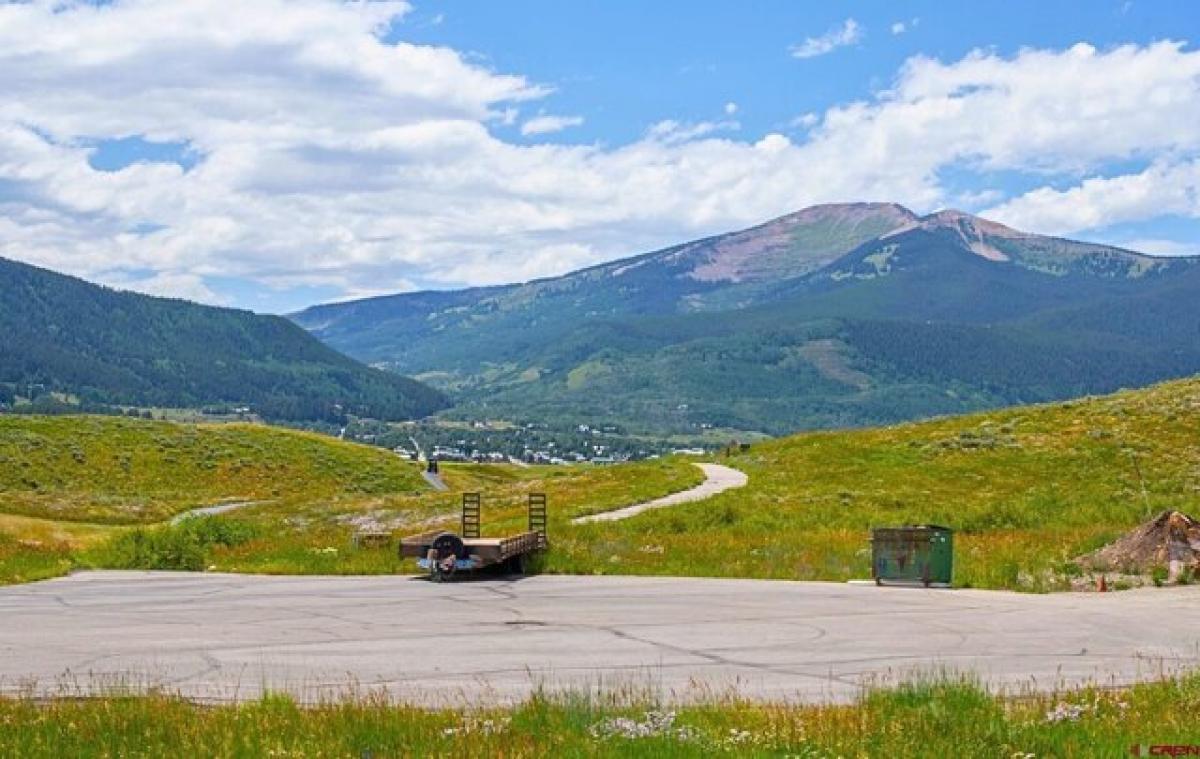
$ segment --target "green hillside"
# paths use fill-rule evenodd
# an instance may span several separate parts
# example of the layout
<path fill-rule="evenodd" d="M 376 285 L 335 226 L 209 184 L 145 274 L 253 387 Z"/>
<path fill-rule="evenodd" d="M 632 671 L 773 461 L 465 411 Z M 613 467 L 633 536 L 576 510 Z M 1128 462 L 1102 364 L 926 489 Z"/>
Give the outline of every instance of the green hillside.
<path fill-rule="evenodd" d="M 0 416 L 0 513 L 64 521 L 112 524 L 153 523 L 189 509 L 230 501 L 321 499 L 343 494 L 376 495 L 426 490 L 418 466 L 380 449 L 344 443 L 325 436 L 248 424 L 193 425 L 93 416 L 16 416 Z"/>
<path fill-rule="evenodd" d="M 413 380 L 368 368 L 324 345 L 285 319 L 114 290 L 0 258 L 0 407 L 24 396 L 58 397 L 85 409 L 112 406 L 170 407 L 245 406 L 266 419 L 298 421 L 338 421 L 351 414 L 390 419 L 422 417 L 446 405 L 441 394 Z"/>
<path fill-rule="evenodd" d="M 439 385 L 454 397 L 455 407 L 446 414 L 457 419 L 495 418 L 565 425 L 605 421 L 644 435 L 694 434 L 711 427 L 782 434 L 802 429 L 888 424 L 917 418 L 1102 393 L 1200 372 L 1200 267 L 1195 259 L 1158 259 L 1113 247 L 1026 234 L 965 214 L 950 211 L 920 218 L 892 204 L 820 206 L 758 227 L 524 285 L 444 293 L 420 293 L 317 307 L 292 317 L 335 348 Z"/>
<path fill-rule="evenodd" d="M 251 424 L 185 424 L 99 416 L 0 415 L 0 584 L 56 576 L 76 567 L 146 568 L 331 574 L 386 573 L 412 571 L 393 550 L 352 550 L 351 537 L 360 527 L 421 532 L 435 525 L 456 526 L 461 491 L 485 492 L 487 530 L 505 529 L 529 491 L 546 492 L 555 504 L 586 503 L 601 511 L 691 487 L 703 479 L 697 469 L 680 460 L 651 461 L 624 467 L 524 467 L 493 465 L 443 465 L 443 477 L 453 491 L 437 493 L 422 479 L 420 467 L 383 449 L 339 441 L 322 435 Z M 174 526 L 166 520 L 194 508 L 237 504 L 222 516 L 192 517 Z"/>
<path fill-rule="evenodd" d="M 1063 589 L 1077 572 L 1070 560 L 1102 545 L 1165 508 L 1200 513 L 1200 379 L 1191 379 L 1109 396 L 868 430 L 811 433 L 759 444 L 722 461 L 749 474 L 749 485 L 706 501 L 655 511 L 624 522 L 578 527 L 556 542 L 547 566 L 554 571 L 632 573 L 836 580 L 870 576 L 868 533 L 871 527 L 932 522 L 957 529 L 957 585 L 1032 590 Z"/>
<path fill-rule="evenodd" d="M 572 517 L 627 506 L 694 486 L 703 476 L 686 460 L 673 458 L 609 467 L 444 466 L 449 493 L 425 488 L 416 467 L 380 450 L 267 427 L 187 425 L 89 417 L 0 418 L 0 456 L 4 456 L 0 494 L 0 582 L 54 575 L 76 565 L 282 573 L 369 574 L 415 571 L 394 550 L 353 548 L 350 536 L 359 528 L 383 529 L 398 535 L 458 525 L 461 492 L 483 493 L 485 536 L 525 530 L 527 493 L 542 492 L 549 497 L 551 548 L 541 567 L 548 572 L 717 576 L 835 581 L 870 575 L 868 532 L 874 526 L 937 522 L 956 529 L 956 585 L 1038 591 L 1066 589 L 1081 571 L 1072 561 L 1165 509 L 1200 512 L 1200 377 L 1108 396 L 872 429 L 812 433 L 760 443 L 718 459 L 748 474 L 749 484 L 704 501 L 653 511 L 622 522 L 572 525 Z M 228 500 L 254 502 L 234 512 L 176 527 L 133 528 L 186 509 Z"/>

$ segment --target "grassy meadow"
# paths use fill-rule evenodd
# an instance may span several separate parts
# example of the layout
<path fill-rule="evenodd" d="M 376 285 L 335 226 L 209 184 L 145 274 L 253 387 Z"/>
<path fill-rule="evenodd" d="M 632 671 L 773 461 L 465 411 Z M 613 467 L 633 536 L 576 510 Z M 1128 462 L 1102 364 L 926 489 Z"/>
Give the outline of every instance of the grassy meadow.
<path fill-rule="evenodd" d="M 706 500 L 647 513 L 623 522 L 571 525 L 574 516 L 620 507 L 691 487 L 703 478 L 698 469 L 676 458 L 609 467 L 442 466 L 450 492 L 436 493 L 422 481 L 418 467 L 385 451 L 304 433 L 253 425 L 195 425 L 95 417 L 0 417 L 0 582 L 28 581 L 88 566 L 288 573 L 353 574 L 415 571 L 389 548 L 354 549 L 350 537 L 358 529 L 383 529 L 397 534 L 456 526 L 462 491 L 484 493 L 484 534 L 498 535 L 524 529 L 527 493 L 544 491 L 549 497 L 551 548 L 536 564 L 547 572 L 721 576 L 834 581 L 869 576 L 869 529 L 879 525 L 934 522 L 956 528 L 956 585 L 1038 591 L 1066 589 L 1079 571 L 1072 561 L 1165 508 L 1200 514 L 1200 380 L 1194 379 L 1109 396 L 875 429 L 805 434 L 754 445 L 718 459 L 749 474 L 749 486 Z M 169 526 L 164 520 L 187 509 L 229 501 L 250 503 L 234 512 Z"/>
<path fill-rule="evenodd" d="M 0 416 L 0 583 L 44 579 L 81 567 L 140 568 L 322 574 L 394 573 L 414 570 L 390 549 L 354 549 L 351 537 L 359 529 L 384 529 L 400 533 L 457 525 L 462 491 L 484 492 L 484 529 L 492 535 L 521 528 L 528 492 L 545 492 L 555 506 L 599 511 L 689 488 L 703 479 L 700 472 L 683 461 L 656 461 L 618 468 L 443 465 L 442 473 L 452 492 L 437 493 L 421 478 L 419 466 L 382 449 L 338 441 L 326 436 L 252 424 L 192 424 L 92 416 Z M 224 503 L 245 504 L 221 516 L 191 518 L 173 526 L 168 520 L 184 511 Z M 555 531 L 566 519 L 563 509 L 553 510 Z"/>
<path fill-rule="evenodd" d="M 708 500 L 652 512 L 624 522 L 581 526 L 558 535 L 545 566 L 551 571 L 843 580 L 870 575 L 868 534 L 872 526 L 918 523 L 939 523 L 956 529 L 956 585 L 1039 591 L 1063 589 L 1078 571 L 1071 559 L 1102 545 L 1164 508 L 1200 514 L 1200 380 L 1192 379 L 1109 396 L 868 430 L 806 434 L 764 443 L 719 460 L 749 474 L 749 485 Z"/>
<path fill-rule="evenodd" d="M 1134 745 L 1190 745 L 1200 743 L 1195 717 L 1200 707 L 1200 675 L 1112 690 L 1093 689 L 1016 698 L 994 697 L 968 679 L 940 678 L 867 693 L 852 705 L 798 706 L 759 704 L 717 698 L 706 704 L 682 707 L 616 697 L 536 696 L 514 707 L 463 711 L 401 706 L 372 695 L 305 708 L 280 695 L 241 705 L 202 706 L 166 696 L 148 696 L 50 700 L 0 699 L 0 755 L 32 758 L 71 756 L 136 757 L 182 756 L 375 757 L 503 756 L 508 757 L 702 757 L 718 755 L 811 757 L 948 756 L 1044 757 L 1127 757 Z"/>
<path fill-rule="evenodd" d="M 351 494 L 379 494 L 424 488 L 417 465 L 402 465 L 390 452 L 336 441 L 326 436 L 249 424 L 183 424 L 99 416 L 0 416 L 0 512 L 63 521 L 103 524 L 147 524 L 162 521 L 180 512 L 225 501 L 313 500 Z"/>
<path fill-rule="evenodd" d="M 187 533 L 233 531 L 232 540 L 210 541 L 202 562 L 198 559 L 185 566 L 166 562 L 129 561 L 132 540 L 125 536 L 101 545 L 83 557 L 90 565 L 110 567 L 152 567 L 280 574 L 370 574 L 415 572 L 415 563 L 398 559 L 395 545 L 378 548 L 354 548 L 351 535 L 359 528 L 383 529 L 400 535 L 441 528 L 459 529 L 462 492 L 473 491 L 483 493 L 483 535 L 502 535 L 527 529 L 527 499 L 530 492 L 545 493 L 552 507 L 549 529 L 552 536 L 566 532 L 568 516 L 590 510 L 611 509 L 691 487 L 704 479 L 701 471 L 685 462 L 671 460 L 640 463 L 624 467 L 520 467 L 485 465 L 441 465 L 442 477 L 453 490 L 439 493 L 428 489 L 416 492 L 311 501 L 297 500 L 266 502 L 238 511 L 235 515 L 187 520 L 183 524 L 143 531 L 149 537 L 162 536 L 166 544 L 188 540 Z"/>

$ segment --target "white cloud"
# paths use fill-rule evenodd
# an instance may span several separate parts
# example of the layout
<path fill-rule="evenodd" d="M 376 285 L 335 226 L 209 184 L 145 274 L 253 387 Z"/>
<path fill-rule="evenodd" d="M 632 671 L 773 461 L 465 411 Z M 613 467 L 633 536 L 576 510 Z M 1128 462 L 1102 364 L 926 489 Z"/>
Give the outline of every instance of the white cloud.
<path fill-rule="evenodd" d="M 1200 242 L 1185 243 L 1179 241 L 1154 238 L 1136 238 L 1115 243 L 1121 247 L 1157 256 L 1195 256 L 1200 255 Z"/>
<path fill-rule="evenodd" d="M 490 115 L 490 119 L 505 126 L 511 126 L 515 124 L 518 119 L 520 114 L 520 109 L 513 107 L 509 107 L 499 111 L 493 111 Z"/>
<path fill-rule="evenodd" d="M 524 122 L 521 127 L 521 134 L 526 136 L 556 133 L 568 128 L 578 126 L 584 123 L 583 117 L 575 116 L 540 115 Z"/>
<path fill-rule="evenodd" d="M 1044 187 L 1033 190 L 989 209 L 986 213 L 989 217 L 1016 227 L 1054 234 L 1069 234 L 1119 223 L 1172 215 L 1200 218 L 1200 159 L 1178 162 L 1170 158 L 1165 158 L 1154 163 L 1141 172 L 1111 177 L 1090 177 L 1065 190 Z"/>
<path fill-rule="evenodd" d="M 147 277 L 135 277 L 120 271 L 109 274 L 98 274 L 96 280 L 111 287 L 124 290 L 132 290 L 146 294 L 185 299 L 219 305 L 228 305 L 228 300 L 210 289 L 199 275 L 184 273 L 173 273 L 153 274 Z"/>
<path fill-rule="evenodd" d="M 893 35 L 900 35 L 918 26 L 920 21 L 919 17 L 915 17 L 908 21 L 897 21 L 891 24 L 890 30 Z"/>
<path fill-rule="evenodd" d="M 403 3 L 243 0 L 235 19 L 218 0 L 133 0 L 99 7 L 50 1 L 0 7 L 0 254 L 115 284 L 215 301 L 213 277 L 232 277 L 270 288 L 321 286 L 349 294 L 409 289 L 416 283 L 483 284 L 546 275 L 757 222 L 819 201 L 896 200 L 925 211 L 966 197 L 1033 231 L 1055 231 L 1167 213 L 1194 214 L 1196 164 L 1200 155 L 1200 54 L 1170 42 L 1110 49 L 1024 50 L 1010 58 L 982 51 L 948 62 L 919 57 L 906 62 L 887 91 L 801 118 L 802 136 L 742 135 L 738 121 L 659 122 L 629 144 L 611 145 L 514 144 L 492 133 L 550 91 L 521 76 L 493 71 L 449 49 L 381 41 L 379 32 L 404 16 Z M 93 140 L 132 136 L 191 144 L 202 158 L 189 172 L 172 163 L 139 163 L 114 172 L 95 171 L 87 164 Z M 1050 185 L 1077 184 L 1078 193 L 1051 189 L 1008 200 L 949 191 L 939 177 L 946 168 L 1036 172 Z M 1143 162 L 1148 177 L 1105 177 L 1110 162 Z"/>
<path fill-rule="evenodd" d="M 738 112 L 739 108 L 738 104 L 732 101 L 726 103 L 723 109 L 725 114 L 729 116 L 733 116 Z"/>
<path fill-rule="evenodd" d="M 890 27 L 892 35 L 898 35 L 903 34 L 906 30 L 906 26 L 905 22 L 894 22 Z"/>
<path fill-rule="evenodd" d="M 682 144 L 710 136 L 714 133 L 725 131 L 735 131 L 740 129 L 740 123 L 735 120 L 727 120 L 715 122 L 709 121 L 694 123 L 683 123 L 672 120 L 665 120 L 651 125 L 647 132 L 647 139 L 664 144 Z"/>
<path fill-rule="evenodd" d="M 804 42 L 792 47 L 790 51 L 793 57 L 803 59 L 821 56 L 829 53 L 839 48 L 855 44 L 861 40 L 864 33 L 862 27 L 852 18 L 847 18 L 841 25 L 830 29 L 824 34 L 820 36 L 807 38 Z"/>
<path fill-rule="evenodd" d="M 810 112 L 802 114 L 791 119 L 788 125 L 793 128 L 800 128 L 807 129 L 812 127 L 820 122 L 820 117 L 815 113 Z"/>

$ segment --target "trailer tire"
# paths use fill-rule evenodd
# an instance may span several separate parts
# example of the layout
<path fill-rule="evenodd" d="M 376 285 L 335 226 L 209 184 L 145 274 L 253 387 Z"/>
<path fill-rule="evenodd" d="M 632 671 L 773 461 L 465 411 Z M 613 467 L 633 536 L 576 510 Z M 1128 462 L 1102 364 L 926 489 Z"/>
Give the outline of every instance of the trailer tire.
<path fill-rule="evenodd" d="M 431 544 L 431 548 L 436 551 L 439 559 L 444 559 L 449 556 L 452 555 L 459 559 L 466 558 L 467 552 L 463 540 L 456 534 L 449 532 L 443 532 L 434 539 Z"/>

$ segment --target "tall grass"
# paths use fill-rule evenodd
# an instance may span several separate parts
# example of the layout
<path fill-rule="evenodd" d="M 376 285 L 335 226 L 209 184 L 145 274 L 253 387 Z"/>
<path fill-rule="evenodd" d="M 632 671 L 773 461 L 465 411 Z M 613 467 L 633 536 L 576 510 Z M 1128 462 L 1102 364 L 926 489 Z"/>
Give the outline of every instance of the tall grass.
<path fill-rule="evenodd" d="M 149 528 L 136 528 L 118 533 L 109 541 L 92 552 L 89 557 L 90 562 L 100 566 L 119 569 L 177 570 L 203 571 L 209 566 L 213 550 L 219 547 L 229 548 L 244 544 L 260 534 L 262 528 L 250 522 L 214 516 L 199 516 L 185 519 L 178 523 Z"/>
<path fill-rule="evenodd" d="M 27 757 L 289 756 L 378 757 L 498 756 L 513 757 L 573 756 L 696 757 L 720 755 L 818 757 L 1034 757 L 1127 757 L 1133 744 L 1200 744 L 1195 716 L 1200 710 L 1200 677 L 1192 676 L 1119 690 L 1087 689 L 1050 695 L 1005 698 L 994 696 L 969 679 L 941 678 L 868 693 L 856 704 L 815 706 L 759 704 L 728 698 L 674 709 L 652 700 L 630 703 L 590 695 L 536 696 L 512 708 L 431 709 L 393 704 L 380 695 L 304 708 L 286 696 L 272 695 L 241 705 L 201 706 L 164 695 L 91 699 L 0 700 L 0 755 Z"/>
<path fill-rule="evenodd" d="M 62 575 L 71 569 L 74 564 L 72 546 L 61 542 L 49 542 L 28 538 L 22 539 L 0 532 L 0 585 L 40 580 Z"/>

